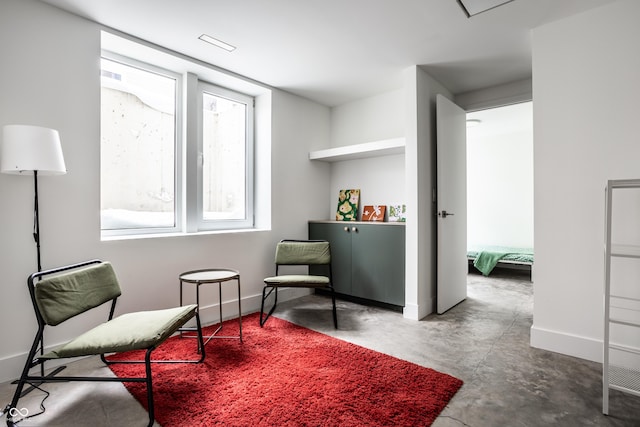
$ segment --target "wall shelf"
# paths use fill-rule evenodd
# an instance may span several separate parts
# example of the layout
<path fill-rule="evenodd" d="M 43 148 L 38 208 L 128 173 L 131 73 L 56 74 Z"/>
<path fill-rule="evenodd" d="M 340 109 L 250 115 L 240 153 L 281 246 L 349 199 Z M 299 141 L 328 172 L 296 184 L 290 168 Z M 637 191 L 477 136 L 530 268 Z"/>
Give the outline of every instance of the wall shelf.
<path fill-rule="evenodd" d="M 338 147 L 309 152 L 309 159 L 318 161 L 333 162 L 348 160 L 358 159 L 399 154 L 403 154 L 405 150 L 405 138 L 396 138 L 365 143 Z"/>

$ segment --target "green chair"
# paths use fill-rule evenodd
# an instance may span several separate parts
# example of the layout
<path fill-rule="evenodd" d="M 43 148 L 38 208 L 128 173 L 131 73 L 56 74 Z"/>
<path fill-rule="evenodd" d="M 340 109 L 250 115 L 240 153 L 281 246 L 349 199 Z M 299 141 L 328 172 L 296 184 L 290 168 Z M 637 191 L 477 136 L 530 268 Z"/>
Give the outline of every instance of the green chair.
<path fill-rule="evenodd" d="M 122 294 L 111 263 L 94 260 L 35 273 L 28 278 L 28 286 L 38 325 L 38 329 L 7 413 L 7 424 L 11 426 L 20 421 L 14 419 L 18 403 L 26 384 L 38 384 L 50 382 L 85 381 L 126 382 L 146 382 L 149 419 L 149 427 L 154 424 L 154 408 L 151 363 L 200 363 L 206 358 L 199 316 L 196 305 L 124 314 L 113 318 L 117 298 Z M 141 377 L 95 377 L 44 375 L 44 363 L 52 360 L 98 355 L 105 364 L 124 363 L 137 363 L 145 365 L 145 375 Z M 71 341 L 54 350 L 44 354 L 43 338 L 45 327 L 55 327 L 75 316 L 111 301 L 111 306 L 107 321 L 82 334 Z M 176 331 L 197 331 L 198 341 L 199 358 L 192 360 L 151 360 L 151 353 Z M 104 354 L 125 352 L 132 350 L 146 350 L 144 360 L 108 361 Z M 196 327 L 185 327 L 186 322 L 195 317 Z M 39 374 L 29 374 L 30 369 L 40 366 Z"/>
<path fill-rule="evenodd" d="M 275 260 L 276 267 L 275 276 L 265 278 L 261 304 L 260 323 L 261 328 L 276 308 L 278 288 L 309 288 L 324 289 L 330 291 L 332 299 L 334 328 L 338 328 L 334 287 L 332 279 L 330 242 L 319 240 L 282 240 L 276 245 Z M 315 266 L 326 266 L 327 275 L 293 274 L 281 274 L 280 266 L 300 266 L 298 265 Z M 264 315 L 265 300 L 274 292 L 274 304 L 265 317 Z"/>

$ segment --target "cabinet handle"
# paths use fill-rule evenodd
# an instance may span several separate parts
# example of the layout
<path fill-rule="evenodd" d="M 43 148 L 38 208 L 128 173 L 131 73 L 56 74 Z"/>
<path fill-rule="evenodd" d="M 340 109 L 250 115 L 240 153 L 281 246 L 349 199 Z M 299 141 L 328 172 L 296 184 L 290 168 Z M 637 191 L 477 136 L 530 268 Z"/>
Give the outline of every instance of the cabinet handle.
<path fill-rule="evenodd" d="M 345 225 L 344 230 L 345 232 L 349 232 L 349 227 L 346 227 Z"/>
<path fill-rule="evenodd" d="M 352 227 L 352 231 L 355 232 L 359 231 L 358 230 L 357 227 L 353 226 L 355 227 Z"/>

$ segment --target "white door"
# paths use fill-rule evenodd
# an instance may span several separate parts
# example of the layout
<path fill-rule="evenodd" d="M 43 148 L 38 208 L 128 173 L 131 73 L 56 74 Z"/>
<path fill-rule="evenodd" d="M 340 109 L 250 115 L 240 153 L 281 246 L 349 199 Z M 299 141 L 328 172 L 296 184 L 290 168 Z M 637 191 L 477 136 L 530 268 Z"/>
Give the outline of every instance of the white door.
<path fill-rule="evenodd" d="M 436 113 L 437 139 L 437 247 L 437 313 L 442 314 L 466 298 L 467 294 L 467 274 L 468 270 L 467 251 L 466 164 L 466 112 L 442 95 L 437 95 Z"/>

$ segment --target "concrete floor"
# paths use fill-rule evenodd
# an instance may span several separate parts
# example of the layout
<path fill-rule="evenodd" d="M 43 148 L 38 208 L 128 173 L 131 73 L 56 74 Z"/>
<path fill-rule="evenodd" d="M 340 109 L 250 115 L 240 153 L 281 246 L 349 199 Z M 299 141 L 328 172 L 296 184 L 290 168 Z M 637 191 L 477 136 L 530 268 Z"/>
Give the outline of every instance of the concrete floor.
<path fill-rule="evenodd" d="M 529 347 L 529 332 L 532 322 L 532 285 L 526 277 L 499 273 L 489 278 L 473 274 L 468 275 L 468 299 L 443 315 L 432 315 L 419 322 L 404 319 L 400 313 L 339 301 L 338 306 L 339 331 L 333 328 L 329 298 L 313 295 L 280 304 L 274 315 L 326 334 L 456 376 L 466 382 L 433 425 L 437 427 L 550 426 L 640 426 L 640 398 L 612 391 L 609 417 L 601 414 L 601 365 Z M 46 384 L 51 396 L 44 402 L 47 409 L 45 415 L 21 422 L 19 426 L 145 426 L 148 415 L 120 383 Z M 102 366 L 98 358 L 88 358 L 68 366 L 69 374 L 90 371 L 108 375 L 110 371 Z M 37 412 L 44 394 L 36 390 L 19 402 L 32 413 Z M 8 404 L 15 386 L 0 383 L 0 405 Z"/>

